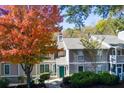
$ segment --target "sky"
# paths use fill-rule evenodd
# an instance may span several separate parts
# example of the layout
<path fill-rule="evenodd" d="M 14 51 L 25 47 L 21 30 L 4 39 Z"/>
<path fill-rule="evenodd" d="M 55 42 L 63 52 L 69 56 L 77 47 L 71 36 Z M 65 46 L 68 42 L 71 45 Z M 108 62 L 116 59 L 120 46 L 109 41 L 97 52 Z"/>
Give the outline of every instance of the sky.
<path fill-rule="evenodd" d="M 95 26 L 96 23 L 100 20 L 102 19 L 98 16 L 93 14 L 90 14 L 86 21 L 85 22 L 85 26 Z M 60 24 L 63 26 L 63 30 L 67 29 L 68 28 L 73 28 L 74 26 L 74 24 L 71 24 L 67 23 L 65 19 L 64 19 L 62 23 Z"/>

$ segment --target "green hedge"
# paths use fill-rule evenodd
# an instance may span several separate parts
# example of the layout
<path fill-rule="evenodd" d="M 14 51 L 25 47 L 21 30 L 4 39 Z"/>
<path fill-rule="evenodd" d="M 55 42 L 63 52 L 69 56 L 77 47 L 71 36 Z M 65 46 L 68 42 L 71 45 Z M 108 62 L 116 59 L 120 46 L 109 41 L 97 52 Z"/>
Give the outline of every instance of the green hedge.
<path fill-rule="evenodd" d="M 101 84 L 108 85 L 115 85 L 119 83 L 119 78 L 117 76 L 110 74 L 106 72 L 101 73 L 103 72 L 99 73 L 100 81 Z"/>
<path fill-rule="evenodd" d="M 112 75 L 106 72 L 99 73 L 97 74 L 93 72 L 79 72 L 81 73 L 76 73 L 69 77 L 67 77 L 63 78 L 63 84 L 65 85 L 69 85 L 71 87 L 78 87 L 76 88 L 85 87 L 89 87 L 93 86 L 101 84 L 99 85 L 113 85 L 118 83 L 119 81 L 118 77 L 114 75 Z"/>
<path fill-rule="evenodd" d="M 4 78 L 0 78 L 0 88 L 7 88 L 9 84 L 10 83 L 8 79 Z"/>

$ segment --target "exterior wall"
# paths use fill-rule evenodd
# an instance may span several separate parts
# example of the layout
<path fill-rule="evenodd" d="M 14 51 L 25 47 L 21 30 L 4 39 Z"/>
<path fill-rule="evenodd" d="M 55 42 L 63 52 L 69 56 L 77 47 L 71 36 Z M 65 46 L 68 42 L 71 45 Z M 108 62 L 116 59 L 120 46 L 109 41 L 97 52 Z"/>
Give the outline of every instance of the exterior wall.
<path fill-rule="evenodd" d="M 91 62 L 91 60 L 89 56 L 85 51 L 86 50 L 70 50 L 69 53 L 69 60 L 70 64 L 72 62 L 77 62 L 78 60 L 77 61 L 78 51 L 81 51 L 83 53 L 84 57 L 84 62 Z M 108 50 L 103 50 L 101 58 L 99 55 L 97 58 L 98 63 L 99 62 L 103 61 L 108 62 Z"/>
<path fill-rule="evenodd" d="M 69 69 L 70 73 L 69 71 L 70 74 L 77 73 L 79 72 L 78 69 L 79 66 L 83 66 L 83 71 L 97 71 L 95 72 L 104 71 L 109 71 L 109 65 L 106 63 L 95 64 L 91 63 L 92 64 L 71 64 L 69 65 L 70 69 L 69 67 L 70 71 Z"/>
<path fill-rule="evenodd" d="M 18 75 L 18 65 L 16 64 L 10 64 L 10 74 L 8 75 Z M 4 63 L 1 63 L 1 76 L 5 76 L 4 73 Z"/>
<path fill-rule="evenodd" d="M 83 50 L 69 50 L 69 60 L 70 64 L 72 62 L 77 62 L 77 59 L 78 51 L 82 51 L 83 54 Z"/>

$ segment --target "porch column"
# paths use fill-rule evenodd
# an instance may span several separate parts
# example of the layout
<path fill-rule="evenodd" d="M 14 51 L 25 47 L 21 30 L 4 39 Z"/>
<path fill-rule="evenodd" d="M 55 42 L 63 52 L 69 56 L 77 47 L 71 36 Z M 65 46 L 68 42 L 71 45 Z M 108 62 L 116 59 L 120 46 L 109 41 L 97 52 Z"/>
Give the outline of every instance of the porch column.
<path fill-rule="evenodd" d="M 36 73 L 35 71 L 37 77 L 38 72 L 37 65 L 37 64 L 35 65 L 36 69 L 35 67 Z"/>
<path fill-rule="evenodd" d="M 117 51 L 117 47 L 115 47 L 115 60 L 117 64 L 117 54 L 118 56 Z"/>
<path fill-rule="evenodd" d="M 68 71 L 67 75 L 69 76 L 70 67 L 69 56 L 69 49 L 67 49 L 66 52 L 66 59 L 68 66 Z"/>

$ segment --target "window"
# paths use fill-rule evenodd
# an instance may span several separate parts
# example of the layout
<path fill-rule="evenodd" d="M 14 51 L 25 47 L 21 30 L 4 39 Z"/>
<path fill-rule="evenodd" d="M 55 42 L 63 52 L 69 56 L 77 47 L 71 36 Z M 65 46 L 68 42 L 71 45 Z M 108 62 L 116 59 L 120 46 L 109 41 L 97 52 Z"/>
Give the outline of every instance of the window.
<path fill-rule="evenodd" d="M 123 65 L 123 73 L 124 71 L 124 63 Z"/>
<path fill-rule="evenodd" d="M 45 72 L 49 72 L 49 65 L 47 64 L 45 64 Z"/>
<path fill-rule="evenodd" d="M 63 41 L 63 35 L 59 35 L 59 41 Z"/>
<path fill-rule="evenodd" d="M 66 66 L 65 68 L 64 66 L 65 70 L 64 69 L 65 73 L 64 73 L 66 76 Z"/>
<path fill-rule="evenodd" d="M 117 50 L 117 55 L 122 55 L 122 51 L 121 50 Z"/>
<path fill-rule="evenodd" d="M 83 66 L 79 66 L 78 69 L 79 72 L 83 72 Z"/>
<path fill-rule="evenodd" d="M 112 55 L 115 55 L 115 50 L 113 49 L 112 51 Z"/>
<path fill-rule="evenodd" d="M 114 64 L 113 63 L 111 71 L 114 72 L 116 72 L 116 65 Z"/>
<path fill-rule="evenodd" d="M 78 56 L 78 61 L 84 61 L 84 56 Z"/>
<path fill-rule="evenodd" d="M 44 64 L 42 65 L 40 65 L 40 73 L 43 73 L 44 71 Z"/>
<path fill-rule="evenodd" d="M 79 50 L 78 51 L 78 55 L 83 55 L 83 51 Z"/>
<path fill-rule="evenodd" d="M 5 75 L 9 75 L 10 73 L 10 64 L 4 64 L 4 73 Z"/>
<path fill-rule="evenodd" d="M 41 64 L 40 67 L 40 73 L 49 72 L 49 64 Z"/>

